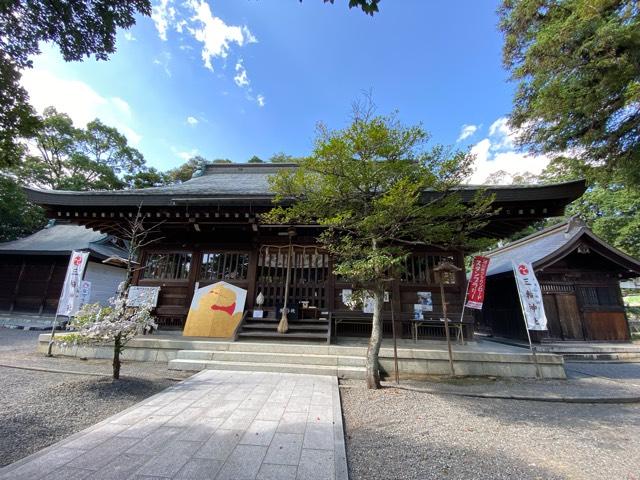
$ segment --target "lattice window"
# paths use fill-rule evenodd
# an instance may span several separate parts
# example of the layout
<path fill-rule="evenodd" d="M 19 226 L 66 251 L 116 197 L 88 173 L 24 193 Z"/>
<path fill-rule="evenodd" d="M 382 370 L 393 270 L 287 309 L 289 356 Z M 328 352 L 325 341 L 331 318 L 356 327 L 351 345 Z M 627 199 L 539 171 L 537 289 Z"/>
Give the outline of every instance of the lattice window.
<path fill-rule="evenodd" d="M 188 279 L 191 266 L 191 253 L 182 253 L 168 252 L 166 253 L 152 253 L 147 255 L 145 265 L 142 274 L 142 278 L 160 280 L 184 280 Z"/>
<path fill-rule="evenodd" d="M 450 256 L 434 255 L 416 253 L 409 256 L 405 261 L 404 268 L 400 276 L 400 282 L 425 285 L 434 285 L 438 283 L 434 270 L 441 262 L 446 261 L 455 264 L 454 258 Z M 457 276 L 455 272 L 443 272 L 444 280 L 444 284 L 453 285 L 457 284 Z"/>
<path fill-rule="evenodd" d="M 614 286 L 580 286 L 578 290 L 580 294 L 580 298 L 583 305 L 588 306 L 619 306 L 620 304 L 616 289 Z"/>
<path fill-rule="evenodd" d="M 249 265 L 249 253 L 235 252 L 207 252 L 202 254 L 202 263 L 199 276 L 200 281 L 242 281 L 247 280 Z"/>

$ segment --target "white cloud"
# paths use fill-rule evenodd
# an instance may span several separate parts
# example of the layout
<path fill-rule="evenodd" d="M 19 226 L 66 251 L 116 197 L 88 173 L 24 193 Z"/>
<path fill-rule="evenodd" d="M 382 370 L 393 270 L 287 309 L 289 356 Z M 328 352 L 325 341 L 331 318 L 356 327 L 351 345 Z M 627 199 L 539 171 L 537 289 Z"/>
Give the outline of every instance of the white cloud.
<path fill-rule="evenodd" d="M 494 138 L 494 142 L 492 146 L 493 150 L 508 149 L 513 149 L 519 132 L 512 130 L 508 123 L 508 117 L 501 117 L 492 123 L 489 129 L 489 136 Z"/>
<path fill-rule="evenodd" d="M 260 107 L 264 107 L 266 102 L 265 103 L 265 98 L 262 94 L 258 94 L 256 98 L 256 100 L 258 104 Z"/>
<path fill-rule="evenodd" d="M 489 128 L 489 135 L 474 145 L 470 152 L 476 156 L 474 173 L 468 181 L 473 184 L 483 184 L 490 175 L 498 171 L 505 171 L 511 179 L 515 174 L 531 173 L 535 175 L 540 174 L 549 163 L 550 158 L 544 155 L 532 155 L 515 149 L 514 144 L 518 134 L 508 126 L 506 116 L 496 120 Z"/>
<path fill-rule="evenodd" d="M 254 37 L 246 26 L 240 26 L 228 25 L 220 18 L 213 15 L 209 5 L 205 0 L 187 0 L 186 5 L 191 8 L 194 14 L 191 18 L 187 30 L 192 34 L 195 39 L 203 44 L 201 52 L 205 67 L 213 72 L 212 60 L 217 57 L 226 58 L 232 43 L 242 46 L 246 43 L 252 43 L 256 41 L 255 36 Z"/>
<path fill-rule="evenodd" d="M 165 73 L 169 77 L 173 76 L 170 67 L 169 69 L 169 64 L 172 58 L 171 53 L 167 51 L 162 51 L 158 57 L 153 60 L 153 63 L 162 67 Z"/>
<path fill-rule="evenodd" d="M 248 78 L 246 69 L 243 65 L 243 60 L 239 59 L 235 66 L 236 75 L 234 77 L 234 81 L 236 85 L 242 88 L 248 86 L 250 82 Z"/>
<path fill-rule="evenodd" d="M 195 148 L 190 150 L 181 150 L 175 147 L 171 147 L 171 150 L 177 157 L 186 162 L 187 161 L 191 158 L 195 156 L 199 153 L 198 149 Z"/>
<path fill-rule="evenodd" d="M 479 127 L 476 125 L 470 124 L 468 125 L 466 124 L 461 127 L 461 130 L 458 138 L 457 141 L 458 142 L 462 141 L 470 137 L 477 131 Z"/>
<path fill-rule="evenodd" d="M 124 38 L 128 41 L 135 41 L 137 40 L 135 36 L 130 32 L 129 31 L 125 31 L 124 34 Z"/>
<path fill-rule="evenodd" d="M 48 69 L 38 68 L 37 61 L 35 68 L 24 70 L 21 82 L 29 93 L 31 103 L 40 114 L 47 106 L 54 106 L 58 111 L 68 114 L 76 126 L 84 127 L 87 123 L 98 117 L 105 124 L 115 127 L 124 134 L 133 146 L 138 146 L 142 137 L 130 125 L 133 115 L 130 105 L 123 99 L 119 97 L 105 97 L 97 92 L 85 82 L 60 77 Z"/>
<path fill-rule="evenodd" d="M 167 41 L 167 31 L 169 27 L 175 20 L 176 12 L 174 7 L 172 6 L 173 0 L 160 0 L 160 2 L 152 7 L 152 12 L 151 17 L 155 24 L 160 40 Z"/>
<path fill-rule="evenodd" d="M 179 4 L 174 0 L 160 0 L 152 9 L 152 18 L 159 36 L 161 40 L 166 41 L 168 31 L 172 29 L 181 34 L 188 32 L 194 39 L 202 44 L 201 56 L 206 68 L 213 71 L 213 60 L 217 58 L 226 58 L 233 43 L 239 46 L 258 42 L 256 37 L 246 25 L 228 25 L 221 18 L 214 15 L 209 4 L 206 0 L 186 0 Z"/>
<path fill-rule="evenodd" d="M 194 126 L 198 124 L 199 123 L 198 119 L 192 116 L 188 116 L 186 120 L 186 121 L 189 125 Z"/>

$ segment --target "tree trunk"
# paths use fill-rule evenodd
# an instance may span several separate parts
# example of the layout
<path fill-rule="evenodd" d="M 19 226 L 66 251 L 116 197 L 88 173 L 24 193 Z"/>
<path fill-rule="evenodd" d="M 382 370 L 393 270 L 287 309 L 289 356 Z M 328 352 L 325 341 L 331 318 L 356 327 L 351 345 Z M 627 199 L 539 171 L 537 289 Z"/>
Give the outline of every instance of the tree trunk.
<path fill-rule="evenodd" d="M 121 337 L 119 333 L 114 339 L 113 366 L 113 379 L 119 379 L 121 362 L 120 361 L 120 354 L 122 350 Z"/>
<path fill-rule="evenodd" d="M 373 292 L 374 302 L 374 309 L 372 323 L 372 330 L 367 352 L 366 361 L 366 380 L 368 389 L 377 389 L 381 387 L 380 383 L 379 362 L 379 352 L 382 340 L 382 314 L 384 295 L 384 291 L 383 287 L 376 285 Z"/>

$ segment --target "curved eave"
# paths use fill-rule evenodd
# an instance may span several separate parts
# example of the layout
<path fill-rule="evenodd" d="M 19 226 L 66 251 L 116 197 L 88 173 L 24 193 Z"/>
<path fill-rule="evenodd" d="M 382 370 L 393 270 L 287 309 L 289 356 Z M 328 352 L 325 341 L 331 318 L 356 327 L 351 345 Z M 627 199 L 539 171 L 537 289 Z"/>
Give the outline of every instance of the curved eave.
<path fill-rule="evenodd" d="M 579 244 L 584 242 L 585 237 L 588 239 L 589 247 L 599 255 L 605 258 L 611 262 L 618 265 L 629 274 L 628 278 L 640 276 L 640 262 L 632 257 L 603 241 L 587 228 L 583 228 L 581 233 L 575 235 L 569 242 L 545 257 L 534 262 L 533 266 L 535 270 L 543 270 L 548 267 L 561 260 L 573 252 L 577 248 Z"/>
<path fill-rule="evenodd" d="M 229 196 L 224 195 L 182 194 L 176 192 L 164 193 L 156 188 L 146 192 L 142 190 L 110 192 L 81 192 L 44 190 L 33 188 L 25 188 L 25 193 L 31 202 L 44 206 L 78 206 L 93 207 L 116 206 L 138 206 L 142 204 L 147 207 L 190 205 L 243 205 L 272 206 L 273 195 L 267 193 Z M 563 206 L 580 197 L 586 189 L 585 180 L 578 180 L 559 184 L 519 186 L 481 186 L 469 185 L 460 187 L 457 191 L 464 201 L 470 201 L 479 190 L 495 196 L 495 204 L 502 204 L 535 201 L 556 201 Z M 425 192 L 424 200 L 436 198 L 439 194 L 435 192 Z"/>

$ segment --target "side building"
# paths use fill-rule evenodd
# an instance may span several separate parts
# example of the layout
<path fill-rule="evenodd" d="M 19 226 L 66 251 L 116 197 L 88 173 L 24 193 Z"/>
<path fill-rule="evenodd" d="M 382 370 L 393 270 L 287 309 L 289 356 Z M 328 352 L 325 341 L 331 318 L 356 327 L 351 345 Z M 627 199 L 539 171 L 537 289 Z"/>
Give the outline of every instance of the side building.
<path fill-rule="evenodd" d="M 116 226 L 125 219 L 136 217 L 139 207 L 148 225 L 156 225 L 158 240 L 143 249 L 134 283 L 141 286 L 158 286 L 160 290 L 156 312 L 161 328 L 183 328 L 194 290 L 222 280 L 247 290 L 246 312 L 250 312 L 259 293 L 264 297 L 263 309 L 268 317 L 253 323 L 246 321 L 238 335 L 250 337 L 282 337 L 275 331 L 277 310 L 283 306 L 286 279 L 289 278 L 288 292 L 289 304 L 300 312 L 328 318 L 335 335 L 370 335 L 371 314 L 350 311 L 343 302 L 344 296 L 352 287 L 349 282 L 332 274 L 332 258 L 317 245 L 318 225 L 272 225 L 261 223 L 260 215 L 273 207 L 273 195 L 269 187 L 268 177 L 282 168 L 297 168 L 292 164 L 209 164 L 194 178 L 181 184 L 133 190 L 76 192 L 27 189 L 27 194 L 32 201 L 44 207 L 49 217 L 74 222 L 105 233 L 116 233 Z M 542 218 L 563 214 L 565 206 L 584 192 L 584 181 L 556 185 L 488 187 L 488 193 L 493 194 L 496 213 L 479 235 L 495 238 L 503 238 Z M 444 251 L 434 247 L 416 247 L 408 258 L 404 274 L 389 285 L 388 300 L 384 306 L 384 332 L 390 335 L 392 312 L 398 332 L 411 336 L 409 321 L 420 298 L 418 292 L 432 299 L 433 309 L 424 315 L 438 322 L 442 316 L 440 290 L 432 269 L 444 258 L 460 267 L 464 265 L 464 251 Z M 465 289 L 465 277 L 463 271 L 446 278 L 445 295 L 451 314 L 460 317 Z M 327 338 L 326 327 L 305 323 L 284 335 L 290 338 Z M 464 186 L 459 191 L 461 201 L 469 200 L 482 187 Z M 425 325 L 419 333 L 423 336 L 442 337 L 444 329 Z M 468 313 L 463 320 L 467 337 L 473 333 L 473 317 Z M 425 191 L 425 202 L 439 194 Z"/>
<path fill-rule="evenodd" d="M 24 313 L 40 315 L 52 315 L 56 312 L 71 252 L 75 250 L 89 251 L 90 255 L 84 279 L 93 283 L 89 302 L 106 304 L 109 298 L 114 296 L 120 283 L 124 280 L 125 269 L 121 267 L 102 263 L 109 258 L 126 258 L 127 252 L 123 247 L 122 242 L 111 235 L 64 221 L 53 221 L 49 226 L 29 236 L 13 241 L 0 243 L 0 313 Z"/>
<path fill-rule="evenodd" d="M 495 336 L 527 341 L 527 337 L 512 269 L 512 262 L 525 260 L 532 263 L 543 293 L 543 301 L 548 324 L 548 332 L 531 332 L 533 341 L 630 341 L 630 331 L 620 288 L 621 280 L 638 277 L 640 273 L 640 262 L 611 246 L 598 237 L 578 218 L 574 218 L 550 227 L 491 252 L 487 256 L 491 258 L 488 273 L 484 308 L 479 315 L 478 328 Z"/>

